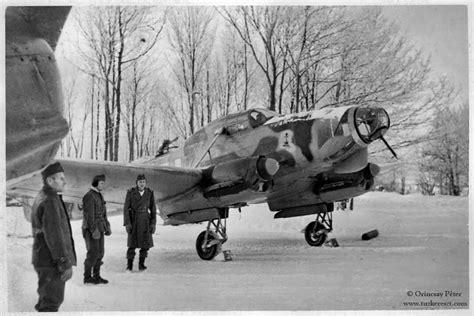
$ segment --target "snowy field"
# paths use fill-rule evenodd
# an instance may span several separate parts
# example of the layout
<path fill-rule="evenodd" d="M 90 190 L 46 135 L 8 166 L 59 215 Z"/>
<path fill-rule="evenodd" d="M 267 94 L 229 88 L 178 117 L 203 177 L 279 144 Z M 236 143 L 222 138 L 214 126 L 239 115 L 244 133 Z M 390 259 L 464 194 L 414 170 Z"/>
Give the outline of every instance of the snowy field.
<path fill-rule="evenodd" d="M 469 294 L 468 198 L 412 195 L 404 196 L 393 193 L 373 192 L 355 199 L 355 211 L 334 211 L 334 230 L 329 236 L 338 240 L 339 248 L 307 246 L 301 231 L 315 216 L 273 220 L 273 215 L 263 204 L 242 209 L 242 213 L 232 209 L 227 225 L 229 240 L 222 249 L 232 251 L 233 260 L 225 262 L 222 253 L 209 263 L 198 258 L 195 249 L 195 240 L 200 231 L 206 229 L 204 224 L 173 227 L 159 226 L 155 238 L 155 247 L 150 250 L 146 272 L 125 273 L 126 234 L 123 229 L 121 216 L 110 217 L 113 233 L 107 240 L 102 276 L 110 281 L 109 285 L 85 286 L 82 281 L 85 244 L 80 232 L 81 221 L 72 222 L 78 262 L 73 277 L 66 285 L 66 296 L 60 311 L 242 311 L 371 310 L 415 310 L 463 308 L 466 313 Z M 32 312 L 37 299 L 36 289 L 37 277 L 30 262 L 32 242 L 29 223 L 23 222 L 21 208 L 8 208 L 6 218 L 7 236 L 7 258 L 8 312 Z M 379 230 L 379 237 L 368 241 L 361 241 L 361 234 L 373 229 Z M 439 303 L 452 306 L 414 306 L 426 303 Z M 439 292 L 443 296 L 427 296 Z"/>

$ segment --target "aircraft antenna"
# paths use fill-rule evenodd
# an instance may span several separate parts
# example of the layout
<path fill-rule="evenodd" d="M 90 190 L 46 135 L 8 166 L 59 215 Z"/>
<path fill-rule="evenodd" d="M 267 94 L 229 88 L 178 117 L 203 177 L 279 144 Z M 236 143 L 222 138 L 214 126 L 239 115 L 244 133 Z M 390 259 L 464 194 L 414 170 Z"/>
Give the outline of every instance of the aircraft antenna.
<path fill-rule="evenodd" d="M 384 138 L 383 136 L 378 137 L 380 138 L 391 152 L 394 157 L 398 160 L 398 157 L 395 152 Z"/>

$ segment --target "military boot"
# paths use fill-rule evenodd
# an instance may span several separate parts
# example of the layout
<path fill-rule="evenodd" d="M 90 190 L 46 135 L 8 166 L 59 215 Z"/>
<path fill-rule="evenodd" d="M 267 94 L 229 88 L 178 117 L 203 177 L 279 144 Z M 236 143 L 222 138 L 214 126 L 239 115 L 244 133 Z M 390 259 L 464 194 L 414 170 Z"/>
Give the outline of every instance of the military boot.
<path fill-rule="evenodd" d="M 86 284 L 98 284 L 97 280 L 95 278 L 91 277 L 91 272 L 92 268 L 86 264 L 85 263 L 84 276 L 83 283 Z"/>
<path fill-rule="evenodd" d="M 99 283 L 95 278 L 88 276 L 90 277 L 84 277 L 84 281 L 83 279 L 84 284 L 99 284 Z"/>
<path fill-rule="evenodd" d="M 133 268 L 133 259 L 127 259 L 127 266 L 126 271 L 130 271 L 131 272 Z"/>
<path fill-rule="evenodd" d="M 109 282 L 108 280 L 104 279 L 99 275 L 95 275 L 97 276 L 94 276 L 95 281 L 96 279 L 97 284 L 108 284 Z"/>
<path fill-rule="evenodd" d="M 109 282 L 108 280 L 104 279 L 100 276 L 100 267 L 103 263 L 101 262 L 95 265 L 93 269 L 93 273 L 94 277 L 92 277 L 96 280 L 97 284 L 108 284 Z"/>
<path fill-rule="evenodd" d="M 145 259 L 146 258 L 140 258 L 139 261 L 139 270 L 141 270 L 142 271 L 147 269 L 148 268 L 144 265 Z"/>

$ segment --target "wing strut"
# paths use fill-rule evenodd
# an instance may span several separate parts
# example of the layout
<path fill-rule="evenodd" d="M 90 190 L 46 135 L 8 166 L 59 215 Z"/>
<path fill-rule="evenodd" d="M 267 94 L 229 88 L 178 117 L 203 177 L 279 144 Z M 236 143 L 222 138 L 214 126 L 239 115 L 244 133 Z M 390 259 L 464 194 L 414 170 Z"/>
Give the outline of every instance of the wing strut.
<path fill-rule="evenodd" d="M 217 140 L 220 135 L 225 134 L 226 131 L 224 127 L 220 128 L 221 129 L 216 130 L 215 135 L 213 139 L 204 152 L 198 161 L 194 164 L 193 168 L 197 168 L 199 164 L 204 158 L 207 153 L 210 153 L 210 150 L 211 148 Z"/>

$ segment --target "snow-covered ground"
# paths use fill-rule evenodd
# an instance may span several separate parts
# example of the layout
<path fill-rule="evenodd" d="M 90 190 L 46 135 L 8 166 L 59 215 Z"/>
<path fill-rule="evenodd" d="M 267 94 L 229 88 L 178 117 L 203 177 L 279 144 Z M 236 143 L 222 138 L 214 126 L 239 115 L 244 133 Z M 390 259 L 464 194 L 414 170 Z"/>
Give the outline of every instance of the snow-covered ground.
<path fill-rule="evenodd" d="M 242 214 L 233 209 L 227 224 L 229 239 L 222 249 L 232 251 L 234 261 L 224 261 L 222 253 L 211 262 L 200 260 L 195 251 L 195 240 L 200 231 L 205 229 L 205 224 L 187 225 L 175 227 L 159 226 L 155 238 L 155 247 L 150 250 L 146 272 L 125 273 L 126 234 L 123 229 L 121 216 L 110 217 L 113 233 L 106 241 L 106 253 L 102 275 L 110 281 L 109 285 L 86 286 L 82 283 L 83 263 L 85 256 L 85 245 L 80 232 L 80 220 L 72 223 L 78 258 L 73 277 L 66 285 L 66 296 L 60 311 L 140 311 L 241 310 L 399 310 L 444 309 L 453 307 L 426 306 L 422 307 L 408 306 L 408 302 L 419 304 L 427 302 L 453 304 L 469 302 L 468 198 L 412 195 L 403 196 L 393 193 L 373 192 L 355 199 L 355 211 L 334 211 L 334 229 L 329 238 L 336 238 L 340 246 L 336 248 L 307 246 L 301 231 L 315 216 L 273 220 L 273 215 L 263 204 L 242 209 Z M 7 241 L 7 254 L 8 312 L 32 312 L 37 299 L 36 289 L 37 277 L 30 262 L 32 241 L 29 225 L 20 224 L 21 208 L 8 208 L 5 226 L 11 231 Z M 361 241 L 361 234 L 374 229 L 379 230 L 379 237 L 368 241 Z M 426 295 L 437 292 L 444 294 L 440 297 Z M 447 293 L 460 293 L 456 296 L 446 297 Z"/>

